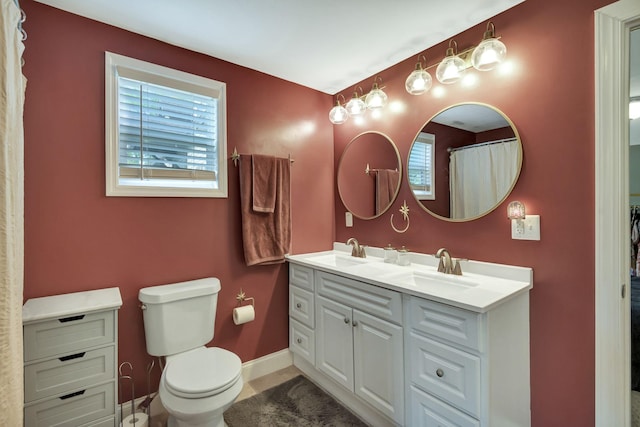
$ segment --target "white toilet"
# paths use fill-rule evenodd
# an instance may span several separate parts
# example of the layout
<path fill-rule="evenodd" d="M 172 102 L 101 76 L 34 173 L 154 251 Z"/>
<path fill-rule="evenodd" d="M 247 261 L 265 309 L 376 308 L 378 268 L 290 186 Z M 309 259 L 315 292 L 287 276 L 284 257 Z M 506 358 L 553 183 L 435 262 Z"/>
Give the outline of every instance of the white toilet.
<path fill-rule="evenodd" d="M 206 278 L 186 282 L 142 288 L 139 292 L 139 299 L 142 304 L 147 353 L 152 356 L 166 356 L 166 364 L 160 380 L 159 395 L 163 405 L 169 414 L 168 427 L 225 427 L 223 412 L 230 407 L 239 394 L 243 386 L 241 374 L 241 361 L 236 354 L 220 348 L 204 346 L 213 339 L 218 292 L 221 287 L 218 278 Z"/>

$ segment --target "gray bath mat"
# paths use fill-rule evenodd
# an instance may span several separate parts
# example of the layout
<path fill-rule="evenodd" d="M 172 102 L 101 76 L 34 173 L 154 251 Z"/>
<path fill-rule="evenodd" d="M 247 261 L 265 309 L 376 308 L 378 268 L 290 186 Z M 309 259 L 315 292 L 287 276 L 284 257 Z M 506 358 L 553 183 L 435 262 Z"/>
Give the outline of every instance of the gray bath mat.
<path fill-rule="evenodd" d="M 225 420 L 229 427 L 251 427 L 255 426 L 276 427 L 322 427 L 326 426 L 341 427 L 366 427 L 367 425 L 360 420 L 335 400 L 303 376 L 298 376 L 286 382 L 252 397 L 233 404 L 224 414 Z"/>

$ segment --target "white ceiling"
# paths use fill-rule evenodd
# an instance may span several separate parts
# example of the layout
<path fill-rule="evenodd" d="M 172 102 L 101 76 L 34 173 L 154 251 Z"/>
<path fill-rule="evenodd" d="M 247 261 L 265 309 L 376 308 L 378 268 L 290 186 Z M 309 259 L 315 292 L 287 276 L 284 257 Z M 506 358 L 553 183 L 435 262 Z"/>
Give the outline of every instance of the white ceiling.
<path fill-rule="evenodd" d="M 335 94 L 383 70 L 496 15 L 524 0 L 281 0 L 36 0 L 45 4 L 175 45 L 256 70 L 330 94 Z"/>

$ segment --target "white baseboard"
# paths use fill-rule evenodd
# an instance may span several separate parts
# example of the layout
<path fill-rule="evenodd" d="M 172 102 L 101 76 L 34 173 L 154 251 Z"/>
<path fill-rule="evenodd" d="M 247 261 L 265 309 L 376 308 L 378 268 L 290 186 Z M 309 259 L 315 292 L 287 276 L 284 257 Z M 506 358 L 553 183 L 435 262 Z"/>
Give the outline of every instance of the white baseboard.
<path fill-rule="evenodd" d="M 285 368 L 293 364 L 293 359 L 292 354 L 287 347 L 283 350 L 246 362 L 242 364 L 242 376 L 244 383 Z M 129 401 L 123 403 L 122 410 L 123 417 L 127 417 L 131 412 L 131 405 Z M 143 396 L 134 400 L 134 407 L 138 412 L 142 411 L 138 407 L 144 402 L 147 396 Z M 118 417 L 120 414 L 120 405 L 118 405 Z M 152 396 L 156 394 L 154 392 Z"/>

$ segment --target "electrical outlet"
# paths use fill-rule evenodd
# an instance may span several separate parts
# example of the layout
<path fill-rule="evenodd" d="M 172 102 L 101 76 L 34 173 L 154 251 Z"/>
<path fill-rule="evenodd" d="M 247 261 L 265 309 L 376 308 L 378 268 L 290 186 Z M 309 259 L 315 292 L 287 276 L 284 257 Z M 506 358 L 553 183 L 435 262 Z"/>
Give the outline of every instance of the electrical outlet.
<path fill-rule="evenodd" d="M 540 240 L 540 215 L 526 215 L 525 219 L 521 221 L 524 223 L 524 227 L 519 230 L 517 220 L 512 220 L 511 227 L 512 233 L 512 239 L 521 240 Z"/>
<path fill-rule="evenodd" d="M 345 219 L 346 227 L 353 227 L 353 216 L 351 212 L 346 212 L 345 215 Z"/>

